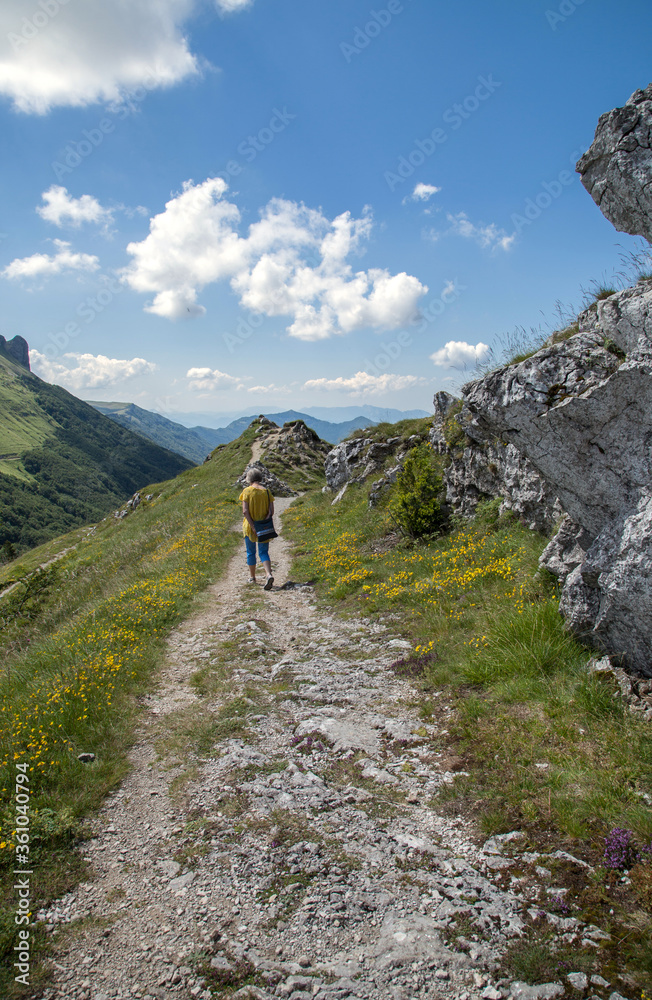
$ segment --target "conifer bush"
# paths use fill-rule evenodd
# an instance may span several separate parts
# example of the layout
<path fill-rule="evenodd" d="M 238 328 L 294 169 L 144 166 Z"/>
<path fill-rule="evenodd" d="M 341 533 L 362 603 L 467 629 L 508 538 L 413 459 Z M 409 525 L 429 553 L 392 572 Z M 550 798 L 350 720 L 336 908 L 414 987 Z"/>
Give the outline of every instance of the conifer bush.
<path fill-rule="evenodd" d="M 443 481 L 441 470 L 436 466 L 431 452 L 427 445 L 421 443 L 409 452 L 402 470 L 398 475 L 396 484 L 387 506 L 388 513 L 402 534 L 415 539 L 438 534 L 444 526 L 446 519 L 442 506 L 444 495 Z"/>

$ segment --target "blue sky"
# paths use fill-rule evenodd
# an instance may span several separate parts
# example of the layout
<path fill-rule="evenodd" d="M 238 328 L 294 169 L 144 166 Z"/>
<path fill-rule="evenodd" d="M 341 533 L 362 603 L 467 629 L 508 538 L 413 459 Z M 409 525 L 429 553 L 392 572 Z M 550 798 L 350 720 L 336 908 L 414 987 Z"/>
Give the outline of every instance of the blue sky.
<path fill-rule="evenodd" d="M 0 333 L 29 340 L 35 372 L 84 398 L 129 400 L 172 417 L 181 412 L 245 412 L 360 403 L 428 410 L 434 390 L 459 386 L 483 349 L 516 327 L 554 326 L 555 302 L 580 306 L 583 289 L 610 277 L 636 242 L 606 222 L 574 173 L 574 162 L 591 142 L 598 117 L 649 83 L 652 11 L 646 2 L 603 0 L 517 3 L 331 0 L 328 4 L 268 0 L 5 0 L 0 15 L 0 121 L 5 147 L 1 170 L 0 273 L 4 307 Z"/>

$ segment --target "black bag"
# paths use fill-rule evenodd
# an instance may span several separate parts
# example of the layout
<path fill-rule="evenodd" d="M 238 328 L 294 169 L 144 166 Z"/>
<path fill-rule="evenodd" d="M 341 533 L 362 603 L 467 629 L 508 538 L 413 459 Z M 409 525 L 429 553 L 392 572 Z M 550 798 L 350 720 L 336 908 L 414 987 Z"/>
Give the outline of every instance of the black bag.
<path fill-rule="evenodd" d="M 275 530 L 272 517 L 269 517 L 265 519 L 253 521 L 257 537 L 257 542 L 266 542 L 279 536 Z M 267 489 L 268 496 L 271 503 L 271 495 Z"/>

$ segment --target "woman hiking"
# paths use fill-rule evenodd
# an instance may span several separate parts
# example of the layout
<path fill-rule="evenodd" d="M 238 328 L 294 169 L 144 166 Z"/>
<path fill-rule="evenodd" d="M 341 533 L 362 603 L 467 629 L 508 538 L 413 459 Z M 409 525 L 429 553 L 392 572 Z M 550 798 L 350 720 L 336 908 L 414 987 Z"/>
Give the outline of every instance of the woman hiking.
<path fill-rule="evenodd" d="M 261 483 L 263 478 L 261 472 L 256 469 L 249 469 L 246 474 L 247 486 L 240 495 L 239 499 L 242 503 L 243 513 L 243 532 L 246 548 L 246 558 L 250 577 L 247 583 L 256 584 L 256 549 L 257 535 L 254 522 L 272 518 L 274 513 L 274 499 L 272 495 Z M 267 576 L 264 589 L 270 591 L 274 582 L 268 550 L 269 542 L 258 541 L 258 554 Z"/>

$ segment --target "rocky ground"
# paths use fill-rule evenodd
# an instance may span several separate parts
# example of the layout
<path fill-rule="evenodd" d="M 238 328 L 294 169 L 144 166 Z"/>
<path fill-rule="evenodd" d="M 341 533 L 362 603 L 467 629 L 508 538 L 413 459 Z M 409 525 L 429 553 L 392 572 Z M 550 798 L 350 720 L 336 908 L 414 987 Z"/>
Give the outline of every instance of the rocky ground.
<path fill-rule="evenodd" d="M 246 585 L 246 568 L 240 551 L 223 579 L 208 590 L 200 609 L 171 635 L 156 689 L 145 699 L 142 728 L 132 754 L 132 770 L 96 820 L 96 835 L 82 846 L 92 875 L 76 891 L 37 916 L 46 924 L 55 949 L 50 984 L 36 995 L 44 1000 L 102 1000 L 228 996 L 305 1000 L 381 1000 L 570 997 L 618 998 L 605 980 L 566 968 L 555 982 L 522 984 L 501 977 L 499 962 L 509 944 L 543 923 L 561 939 L 597 949 L 604 932 L 550 912 L 544 903 L 556 894 L 547 858 L 528 851 L 518 831 L 480 845 L 471 826 L 438 810 L 438 793 L 456 778 L 445 749 L 446 705 L 442 703 L 436 727 L 419 720 L 412 687 L 389 667 L 411 650 L 391 622 L 333 617 L 316 604 L 311 588 L 288 586 L 289 548 L 281 537 L 273 543 L 274 591 Z M 277 512 L 292 502 L 279 500 Z"/>

